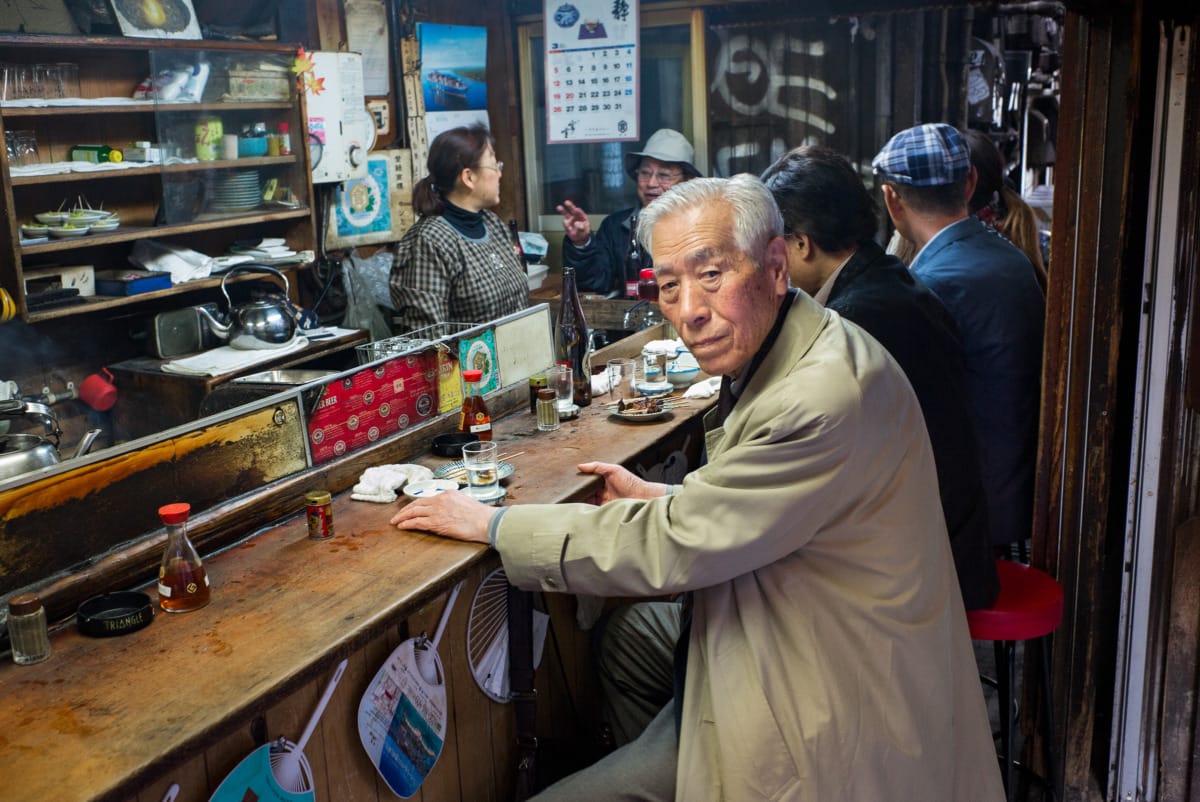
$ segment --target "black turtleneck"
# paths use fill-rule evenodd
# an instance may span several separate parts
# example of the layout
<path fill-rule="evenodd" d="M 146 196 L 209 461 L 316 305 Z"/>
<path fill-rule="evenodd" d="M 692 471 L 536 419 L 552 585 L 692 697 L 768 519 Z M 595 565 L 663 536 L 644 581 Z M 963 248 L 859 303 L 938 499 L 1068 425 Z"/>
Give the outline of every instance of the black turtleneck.
<path fill-rule="evenodd" d="M 461 234 L 466 237 L 475 240 L 483 239 L 486 235 L 486 229 L 484 224 L 482 211 L 472 212 L 461 208 L 451 203 L 447 200 L 443 200 L 444 208 L 442 215 L 445 221 Z"/>

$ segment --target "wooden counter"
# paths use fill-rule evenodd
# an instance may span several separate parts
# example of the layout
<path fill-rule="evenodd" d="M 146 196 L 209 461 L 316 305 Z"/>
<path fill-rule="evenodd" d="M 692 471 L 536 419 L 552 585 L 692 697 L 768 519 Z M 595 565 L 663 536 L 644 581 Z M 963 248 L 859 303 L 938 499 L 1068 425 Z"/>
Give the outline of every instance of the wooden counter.
<path fill-rule="evenodd" d="M 467 579 L 440 650 L 447 669 L 451 721 L 445 751 L 416 799 L 510 799 L 515 751 L 511 707 L 490 703 L 476 687 L 463 658 L 466 614 L 476 584 L 499 559 L 490 549 L 392 529 L 386 522 L 396 506 L 353 502 L 345 494 L 334 501 L 335 538 L 324 542 L 307 539 L 303 513 L 205 560 L 213 585 L 213 602 L 201 611 L 179 615 L 157 614 L 149 628 L 126 636 L 99 640 L 80 636 L 73 625 L 52 635 L 52 658 L 35 666 L 0 665 L 0 800 L 132 800 L 158 802 L 173 781 L 181 784 L 180 802 L 205 800 L 235 764 L 259 744 L 284 734 L 296 740 L 336 662 L 348 656 L 351 663 L 306 753 L 313 766 L 317 799 L 345 802 L 394 798 L 377 777 L 358 740 L 354 714 L 363 690 L 389 651 L 403 639 L 436 625 L 448 589 L 459 579 Z M 632 465 L 654 449 L 699 451 L 699 415 L 711 401 L 696 402 L 656 423 L 628 424 L 607 416 L 600 399 L 555 433 L 538 433 L 532 416 L 518 413 L 496 423 L 500 453 L 523 451 L 508 481 L 508 504 L 583 500 L 595 492 L 599 480 L 575 472 L 577 462 L 595 459 Z M 572 651 L 585 654 L 586 647 L 571 643 L 569 608 L 554 624 L 569 664 Z"/>

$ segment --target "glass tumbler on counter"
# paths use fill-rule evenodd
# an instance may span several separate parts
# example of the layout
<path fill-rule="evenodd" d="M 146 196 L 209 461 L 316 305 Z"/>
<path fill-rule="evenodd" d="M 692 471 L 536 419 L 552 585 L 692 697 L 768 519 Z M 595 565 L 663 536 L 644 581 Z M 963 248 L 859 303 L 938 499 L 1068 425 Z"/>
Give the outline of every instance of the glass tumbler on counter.
<path fill-rule="evenodd" d="M 571 367 L 563 365 L 557 365 L 547 369 L 546 374 L 549 387 L 555 391 L 557 408 L 560 415 L 571 411 L 574 403 L 573 371 Z"/>
<path fill-rule="evenodd" d="M 489 441 L 481 441 L 464 445 L 462 450 L 464 466 L 468 483 L 466 492 L 477 499 L 490 499 L 496 496 L 499 486 L 497 452 L 497 444 Z"/>
<path fill-rule="evenodd" d="M 609 359 L 606 366 L 610 397 L 613 400 L 631 400 L 636 394 L 634 387 L 635 383 L 635 360 L 630 358 Z"/>

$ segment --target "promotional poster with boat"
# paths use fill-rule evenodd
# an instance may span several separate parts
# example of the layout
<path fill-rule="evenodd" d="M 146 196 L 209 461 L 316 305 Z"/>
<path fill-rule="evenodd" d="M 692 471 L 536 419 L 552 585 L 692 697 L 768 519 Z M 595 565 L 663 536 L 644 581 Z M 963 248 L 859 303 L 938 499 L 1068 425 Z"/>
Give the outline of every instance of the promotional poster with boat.
<path fill-rule="evenodd" d="M 420 45 L 421 78 L 427 132 L 430 142 L 444 130 L 477 122 L 488 125 L 486 68 L 487 32 L 485 27 L 417 23 L 417 34 Z"/>

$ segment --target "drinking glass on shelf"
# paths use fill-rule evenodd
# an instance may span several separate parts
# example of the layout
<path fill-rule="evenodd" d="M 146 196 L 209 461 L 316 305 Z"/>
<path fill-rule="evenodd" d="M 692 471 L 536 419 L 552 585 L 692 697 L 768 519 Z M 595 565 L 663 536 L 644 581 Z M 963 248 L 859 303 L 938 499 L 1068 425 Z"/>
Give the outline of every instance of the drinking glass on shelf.
<path fill-rule="evenodd" d="M 484 499 L 490 498 L 496 494 L 499 485 L 497 451 L 497 444 L 489 440 L 465 444 L 462 449 L 463 463 L 468 479 L 467 493 L 477 498 Z"/>
<path fill-rule="evenodd" d="M 19 166 L 17 148 L 17 139 L 15 131 L 5 131 L 5 139 L 6 155 L 10 166 Z"/>
<path fill-rule="evenodd" d="M 16 155 L 15 164 L 19 166 L 26 166 L 36 164 L 40 161 L 36 133 L 31 130 L 19 130 L 14 132 Z"/>
<path fill-rule="evenodd" d="M 15 65 L 7 63 L 0 63 L 0 102 L 15 99 L 16 95 L 16 80 Z"/>
<path fill-rule="evenodd" d="M 74 63 L 61 62 L 56 64 L 57 72 L 58 89 L 57 96 L 63 98 L 77 98 L 81 97 L 80 91 L 79 72 L 78 64 Z"/>
<path fill-rule="evenodd" d="M 35 80 L 39 90 L 37 97 L 48 99 L 55 99 L 60 97 L 59 71 L 56 64 L 39 63 L 34 65 Z"/>
<path fill-rule="evenodd" d="M 40 98 L 42 93 L 37 65 L 31 64 L 19 64 L 15 66 L 16 82 L 16 91 L 15 98 L 20 99 Z"/>

